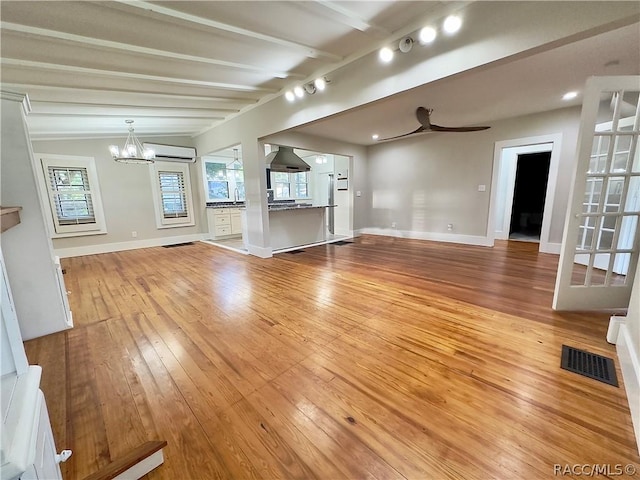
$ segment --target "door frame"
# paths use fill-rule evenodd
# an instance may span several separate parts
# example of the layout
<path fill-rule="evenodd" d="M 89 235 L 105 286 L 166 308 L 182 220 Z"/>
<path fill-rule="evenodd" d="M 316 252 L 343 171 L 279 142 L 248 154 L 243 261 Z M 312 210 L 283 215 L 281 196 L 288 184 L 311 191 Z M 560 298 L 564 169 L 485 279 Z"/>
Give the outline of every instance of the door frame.
<path fill-rule="evenodd" d="M 487 237 L 490 246 L 494 246 L 496 238 L 500 239 L 505 235 L 496 235 L 496 217 L 498 205 L 498 188 L 507 189 L 507 201 L 505 206 L 510 218 L 511 214 L 515 184 L 515 167 L 513 171 L 513 175 L 509 175 L 508 183 L 501 182 L 502 174 L 502 169 L 510 167 L 502 162 L 503 150 L 507 148 L 522 147 L 532 147 L 531 151 L 528 148 L 526 153 L 548 152 L 549 150 L 546 144 L 552 144 L 549 172 L 545 196 L 545 200 L 539 248 L 539 252 L 559 254 L 561 244 L 551 243 L 549 239 L 551 222 L 554 204 L 562 141 L 562 133 L 550 134 L 495 142 L 494 153 L 490 203 L 487 230 Z M 540 149 L 535 149 L 536 145 L 540 145 Z"/>

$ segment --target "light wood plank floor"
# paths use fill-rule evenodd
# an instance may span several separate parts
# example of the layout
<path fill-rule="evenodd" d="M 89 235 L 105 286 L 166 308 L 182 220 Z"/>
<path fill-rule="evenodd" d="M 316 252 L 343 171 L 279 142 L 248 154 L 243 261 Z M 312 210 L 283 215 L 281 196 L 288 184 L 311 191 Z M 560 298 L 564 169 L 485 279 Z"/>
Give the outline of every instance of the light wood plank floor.
<path fill-rule="evenodd" d="M 550 310 L 557 257 L 536 253 L 537 244 L 504 241 L 492 249 L 364 235 L 346 246 L 326 245 L 262 260 L 201 243 L 174 248 L 153 248 L 62 260 L 76 327 L 70 331 L 27 342 L 28 358 L 44 367 L 42 387 L 48 402 L 57 446 L 75 451 L 62 470 L 66 479 L 80 479 L 147 440 L 167 439 L 166 463 L 148 479 L 280 478 L 361 479 L 442 479 L 521 479 L 554 478 L 553 464 L 640 464 L 623 386 L 617 388 L 559 369 L 562 343 L 616 358 L 614 348 L 605 342 L 608 314 L 558 313 Z"/>

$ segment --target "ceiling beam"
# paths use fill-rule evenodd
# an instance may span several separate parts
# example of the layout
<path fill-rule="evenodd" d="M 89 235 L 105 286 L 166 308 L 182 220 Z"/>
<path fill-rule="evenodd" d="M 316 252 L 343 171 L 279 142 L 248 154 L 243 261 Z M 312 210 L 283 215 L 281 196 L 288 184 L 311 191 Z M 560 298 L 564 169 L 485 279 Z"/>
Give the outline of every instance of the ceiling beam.
<path fill-rule="evenodd" d="M 56 98 L 68 92 L 72 99 L 77 99 L 79 95 L 84 94 L 102 96 L 103 93 L 123 95 L 135 97 L 128 101 L 127 105 L 133 105 L 148 106 L 150 98 L 155 97 L 161 99 L 172 99 L 182 101 L 191 101 L 189 100 L 228 104 L 238 104 L 249 105 L 254 104 L 258 101 L 252 98 L 199 96 L 178 94 L 144 92 L 119 89 L 110 89 L 104 88 L 100 89 L 88 88 L 30 84 L 24 83 L 6 83 L 2 82 L 3 89 L 22 91 L 27 91 L 30 97 L 37 97 L 31 93 L 37 91 L 44 94 L 53 93 Z M 45 100 L 35 99 L 38 101 L 47 101 Z"/>
<path fill-rule="evenodd" d="M 224 67 L 249 71 L 277 78 L 287 78 L 291 77 L 302 78 L 301 74 L 293 74 L 288 72 L 276 71 L 257 66 L 184 54 L 162 50 L 89 37 L 83 36 L 47 29 L 28 26 L 7 22 L 0 22 L 0 28 L 5 31 L 17 32 L 33 36 L 39 36 L 89 45 L 103 49 L 110 49 L 132 53 L 136 53 L 192 62 L 202 63 Z"/>
<path fill-rule="evenodd" d="M 194 23 L 216 29 L 275 44 L 300 51 L 308 58 L 323 58 L 334 61 L 341 61 L 343 58 L 337 55 L 295 42 L 227 24 L 213 20 L 189 14 L 170 8 L 144 1 L 114 0 L 122 4 L 189 22 Z"/>
<path fill-rule="evenodd" d="M 315 4 L 329 10 L 338 15 L 332 15 L 332 18 L 347 26 L 358 30 L 365 33 L 372 33 L 377 37 L 388 37 L 392 32 L 370 23 L 354 12 L 333 1 L 325 0 L 315 0 Z"/>
<path fill-rule="evenodd" d="M 223 119 L 229 114 L 238 112 L 238 110 L 227 110 L 168 107 L 144 107 L 124 105 L 92 104 L 64 103 L 32 101 L 32 115 L 57 116 L 92 116 L 96 117 L 109 116 L 116 116 L 173 118 L 212 119 Z"/>
<path fill-rule="evenodd" d="M 23 60 L 11 58 L 0 58 L 0 64 L 10 66 L 58 71 L 91 75 L 104 76 L 151 81 L 213 88 L 249 92 L 254 92 L 275 93 L 277 90 L 238 84 L 232 84 L 216 82 L 151 75 L 141 74 L 129 72 L 107 70 L 48 63 L 44 62 Z"/>

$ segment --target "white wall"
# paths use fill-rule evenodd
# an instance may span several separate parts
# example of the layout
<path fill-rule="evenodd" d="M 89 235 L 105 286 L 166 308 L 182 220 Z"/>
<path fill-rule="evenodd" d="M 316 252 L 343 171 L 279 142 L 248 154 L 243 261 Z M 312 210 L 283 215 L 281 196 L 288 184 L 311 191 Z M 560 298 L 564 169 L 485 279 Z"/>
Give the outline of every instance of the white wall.
<path fill-rule="evenodd" d="M 418 135 L 402 140 L 371 146 L 368 150 L 367 172 L 369 220 L 367 227 L 377 229 L 388 229 L 388 233 L 393 234 L 392 222 L 396 223 L 396 230 L 404 232 L 431 233 L 439 235 L 461 235 L 475 238 L 487 236 L 487 230 L 494 147 L 495 142 L 512 139 L 558 133 L 562 134 L 562 147 L 550 231 L 550 242 L 561 243 L 577 139 L 580 108 L 570 108 L 505 120 L 493 124 L 490 130 L 471 133 L 448 133 Z M 486 185 L 486 192 L 478 192 L 478 185 Z M 453 231 L 447 231 L 448 224 L 453 224 Z"/>
<path fill-rule="evenodd" d="M 177 237 L 184 237 L 185 241 L 191 236 L 207 231 L 204 202 L 201 198 L 202 186 L 202 175 L 200 161 L 190 165 L 190 170 L 196 226 L 158 229 L 156 223 L 149 171 L 149 166 L 119 163 L 112 160 L 107 147 L 111 144 L 119 144 L 124 142 L 124 137 L 119 138 L 53 141 L 33 141 L 33 147 L 35 154 L 41 153 L 84 156 L 94 157 L 100 186 L 107 230 L 107 234 L 54 239 L 53 246 L 62 256 L 91 253 L 158 244 Z M 160 138 L 152 137 L 141 141 L 182 146 L 193 146 L 189 137 L 172 137 Z M 137 232 L 137 238 L 132 236 L 133 231 Z"/>
<path fill-rule="evenodd" d="M 22 206 L 20 213 L 21 223 L 1 234 L 0 239 L 9 282 L 12 292 L 22 336 L 25 340 L 41 336 L 68 328 L 64 302 L 58 284 L 56 268 L 53 259 L 53 249 L 42 211 L 30 151 L 30 141 L 22 114 L 22 104 L 18 101 L 7 100 L 3 97 L 1 106 L 2 138 L 0 143 L 1 151 L 0 155 L 1 187 L 0 201 L 3 206 Z"/>

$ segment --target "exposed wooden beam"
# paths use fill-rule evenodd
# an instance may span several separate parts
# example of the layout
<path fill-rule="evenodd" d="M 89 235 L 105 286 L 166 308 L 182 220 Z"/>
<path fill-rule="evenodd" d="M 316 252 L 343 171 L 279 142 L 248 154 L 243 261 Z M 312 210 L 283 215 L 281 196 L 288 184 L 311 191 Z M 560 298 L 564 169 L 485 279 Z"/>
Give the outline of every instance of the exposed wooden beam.
<path fill-rule="evenodd" d="M 345 25 L 363 32 L 366 33 L 372 33 L 377 37 L 385 37 L 391 35 L 392 32 L 370 23 L 351 10 L 333 1 L 325 0 L 316 0 L 315 4 L 325 8 L 337 14 L 331 17 Z"/>
<path fill-rule="evenodd" d="M 120 3 L 133 7 L 153 12 L 162 15 L 168 16 L 185 21 L 240 35 L 290 48 L 304 53 L 306 57 L 313 58 L 324 58 L 329 60 L 338 61 L 343 60 L 340 56 L 305 45 L 277 37 L 272 36 L 235 26 L 189 14 L 153 3 L 142 1 L 114 0 Z"/>
<path fill-rule="evenodd" d="M 4 65 L 28 68 L 42 69 L 101 76 L 106 76 L 130 79 L 134 79 L 186 85 L 193 85 L 197 86 L 239 91 L 273 93 L 278 91 L 274 89 L 268 89 L 246 85 L 224 83 L 190 79 L 186 79 L 153 75 L 141 74 L 130 72 L 107 70 L 49 63 L 36 61 L 32 61 L 10 58 L 1 58 L 0 63 Z"/>
<path fill-rule="evenodd" d="M 0 26 L 1 30 L 17 32 L 33 36 L 39 36 L 89 45 L 103 49 L 110 49 L 132 53 L 136 53 L 192 62 L 202 63 L 224 67 L 249 71 L 272 77 L 281 78 L 287 78 L 291 77 L 302 78 L 302 75 L 279 71 L 270 70 L 259 66 L 245 64 L 184 54 L 151 48 L 72 34 L 63 32 L 17 24 L 8 22 L 0 22 Z"/>

